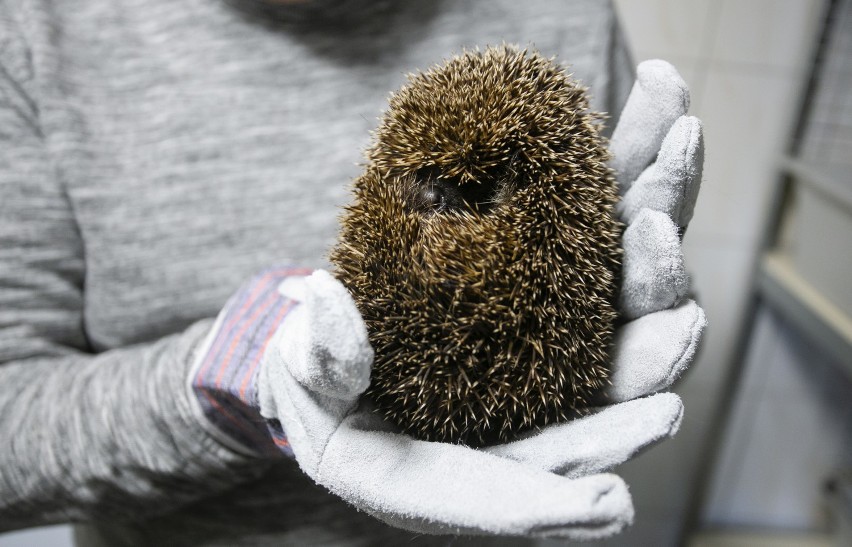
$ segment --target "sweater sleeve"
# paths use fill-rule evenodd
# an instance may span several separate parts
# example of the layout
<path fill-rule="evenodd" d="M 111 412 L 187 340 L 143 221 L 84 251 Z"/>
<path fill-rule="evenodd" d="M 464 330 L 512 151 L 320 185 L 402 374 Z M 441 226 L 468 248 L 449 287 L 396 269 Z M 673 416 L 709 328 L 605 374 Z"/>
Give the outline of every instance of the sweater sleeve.
<path fill-rule="evenodd" d="M 210 321 L 201 321 L 183 332 L 154 342 L 93 355 L 89 349 L 84 328 L 85 251 L 69 201 L 52 169 L 39 128 L 38 109 L 29 92 L 33 80 L 26 47 L 16 37 L 16 25 L 0 6 L 0 440 L 0 531 L 56 522 L 113 519 L 163 512 L 261 474 L 265 464 L 230 451 L 207 434 L 185 387 L 193 352 L 209 330 Z"/>

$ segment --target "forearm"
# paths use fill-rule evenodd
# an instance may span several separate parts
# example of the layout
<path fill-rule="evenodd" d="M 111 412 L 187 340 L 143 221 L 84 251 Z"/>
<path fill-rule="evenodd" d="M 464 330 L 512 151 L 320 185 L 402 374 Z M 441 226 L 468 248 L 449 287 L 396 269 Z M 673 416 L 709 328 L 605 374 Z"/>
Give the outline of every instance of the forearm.
<path fill-rule="evenodd" d="M 186 389 L 186 377 L 194 351 L 209 330 L 207 320 L 191 327 L 185 332 L 145 345 L 112 351 L 99 355 L 13 362 L 0 366 L 0 437 L 6 441 L 0 451 L 0 531 L 54 522 L 127 518 L 162 512 L 257 475 L 265 468 L 263 462 L 238 455 L 206 434 Z"/>

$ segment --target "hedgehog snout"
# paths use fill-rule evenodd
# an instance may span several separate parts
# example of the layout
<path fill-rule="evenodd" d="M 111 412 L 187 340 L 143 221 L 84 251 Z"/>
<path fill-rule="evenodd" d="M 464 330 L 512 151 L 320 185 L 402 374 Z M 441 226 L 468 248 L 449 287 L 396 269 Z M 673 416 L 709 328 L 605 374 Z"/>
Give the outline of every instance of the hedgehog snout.
<path fill-rule="evenodd" d="M 441 175 L 436 168 L 425 168 L 418 171 L 415 176 L 415 190 L 413 198 L 416 204 L 416 208 L 422 212 L 429 213 L 458 211 L 464 209 L 485 213 L 493 206 L 503 182 L 493 177 L 484 176 L 477 180 L 461 183 L 453 178 Z"/>
<path fill-rule="evenodd" d="M 462 195 L 457 186 L 451 183 L 439 179 L 435 180 L 430 180 L 422 184 L 418 192 L 417 199 L 422 209 L 435 212 L 449 210 L 459 210 L 464 204 L 464 200 Z"/>

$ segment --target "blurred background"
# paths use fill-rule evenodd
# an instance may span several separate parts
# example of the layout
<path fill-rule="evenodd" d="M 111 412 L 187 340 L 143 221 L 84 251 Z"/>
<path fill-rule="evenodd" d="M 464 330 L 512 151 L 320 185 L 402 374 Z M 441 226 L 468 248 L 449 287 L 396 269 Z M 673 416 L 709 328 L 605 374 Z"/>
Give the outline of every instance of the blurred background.
<path fill-rule="evenodd" d="M 709 326 L 699 358 L 675 390 L 684 398 L 686 413 L 679 435 L 619 469 L 631 486 L 638 515 L 630 531 L 601 545 L 781 546 L 852 545 L 852 269 L 852 0 L 615 0 L 636 61 L 662 57 L 677 66 L 692 91 L 691 113 L 703 119 L 708 144 L 703 187 L 694 218 L 685 237 L 685 252 L 697 297 L 706 310 Z M 71 546 L 71 528 L 59 526 L 0 536 L 0 547 L 35 545 Z"/>
<path fill-rule="evenodd" d="M 852 3 L 848 0 L 616 0 L 623 25 L 637 61 L 657 57 L 672 61 L 692 89 L 692 113 L 704 120 L 707 148 L 704 180 L 696 212 L 683 243 L 696 294 L 707 313 L 709 324 L 700 357 L 676 389 L 684 399 L 686 413 L 679 435 L 624 466 L 623 471 L 636 500 L 637 520 L 632 530 L 608 545 L 852 545 L 849 529 L 852 510 L 848 471 L 852 470 L 852 136 Z"/>

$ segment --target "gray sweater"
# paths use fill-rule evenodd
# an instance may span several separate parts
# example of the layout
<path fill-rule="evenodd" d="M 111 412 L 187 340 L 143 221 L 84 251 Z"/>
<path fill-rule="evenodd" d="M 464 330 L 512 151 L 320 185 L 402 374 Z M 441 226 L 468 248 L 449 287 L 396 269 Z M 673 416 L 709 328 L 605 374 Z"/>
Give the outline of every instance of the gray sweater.
<path fill-rule="evenodd" d="M 56 522 L 89 522 L 81 537 L 107 544 L 234 545 L 395 542 L 410 537 L 348 507 L 306 478 L 291 460 L 266 461 L 244 457 L 219 444 L 201 426 L 184 386 L 192 355 L 225 300 L 247 276 L 273 262 L 322 267 L 336 232 L 338 211 L 387 95 L 404 81 L 404 73 L 434 63 L 464 47 L 509 42 L 532 45 L 567 64 L 592 90 L 595 109 L 618 113 L 631 84 L 630 67 L 610 3 L 600 0 L 544 1 L 487 0 L 401 1 L 321 0 L 317 6 L 267 8 L 258 0 L 0 0 L 0 531 Z"/>

